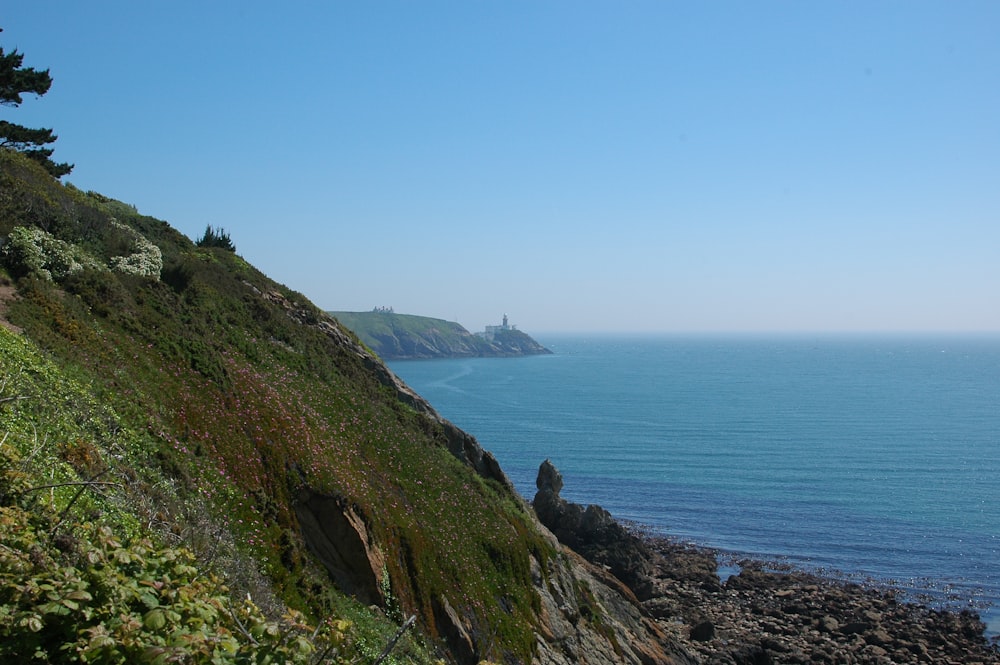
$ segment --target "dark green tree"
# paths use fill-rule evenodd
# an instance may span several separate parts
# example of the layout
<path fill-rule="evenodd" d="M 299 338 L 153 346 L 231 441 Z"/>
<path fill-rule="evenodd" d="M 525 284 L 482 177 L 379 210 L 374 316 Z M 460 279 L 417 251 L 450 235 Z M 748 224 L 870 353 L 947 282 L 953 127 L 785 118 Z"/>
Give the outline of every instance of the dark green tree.
<path fill-rule="evenodd" d="M 24 56 L 15 49 L 8 53 L 0 46 L 0 106 L 18 107 L 23 101 L 22 94 L 34 94 L 40 97 L 47 93 L 53 82 L 48 69 L 41 71 L 23 66 Z M 42 164 L 50 174 L 58 178 L 71 172 L 73 165 L 65 163 L 56 163 L 51 158 L 54 149 L 45 147 L 54 142 L 57 138 L 52 129 L 32 129 L 0 119 L 0 147 L 11 149 L 21 152 Z"/>
<path fill-rule="evenodd" d="M 229 234 L 221 227 L 216 229 L 208 225 L 202 238 L 197 241 L 197 245 L 201 247 L 215 247 L 224 249 L 235 253 L 235 246 L 232 241 Z"/>

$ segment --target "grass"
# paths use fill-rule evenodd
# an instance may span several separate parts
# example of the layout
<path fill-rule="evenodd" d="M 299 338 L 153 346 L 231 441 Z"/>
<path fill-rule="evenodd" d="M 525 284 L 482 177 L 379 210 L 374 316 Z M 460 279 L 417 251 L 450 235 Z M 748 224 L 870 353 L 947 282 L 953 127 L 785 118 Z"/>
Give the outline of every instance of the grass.
<path fill-rule="evenodd" d="M 491 347 L 485 340 L 472 334 L 458 323 L 435 318 L 382 311 L 365 312 L 330 312 L 338 321 L 357 335 L 368 347 L 381 356 L 388 358 L 419 356 L 428 357 L 438 355 L 490 355 Z"/>

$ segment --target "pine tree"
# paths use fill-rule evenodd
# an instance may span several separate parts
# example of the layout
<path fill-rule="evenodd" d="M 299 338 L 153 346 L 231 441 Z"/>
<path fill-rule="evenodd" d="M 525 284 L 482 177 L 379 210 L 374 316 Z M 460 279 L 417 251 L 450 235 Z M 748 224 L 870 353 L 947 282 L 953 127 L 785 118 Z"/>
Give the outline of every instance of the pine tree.
<path fill-rule="evenodd" d="M 23 66 L 24 56 L 15 49 L 8 54 L 0 46 L 0 106 L 17 107 L 23 102 L 23 94 L 34 94 L 40 97 L 47 93 L 53 82 L 48 69 L 41 71 Z M 71 172 L 73 165 L 65 163 L 56 163 L 51 158 L 54 149 L 45 147 L 54 142 L 57 138 L 52 129 L 32 129 L 0 119 L 0 146 L 18 151 L 41 163 L 51 175 L 58 178 Z"/>
<path fill-rule="evenodd" d="M 216 229 L 208 225 L 202 238 L 198 240 L 196 244 L 201 247 L 215 247 L 224 249 L 235 253 L 235 246 L 232 241 L 229 234 L 221 227 Z"/>

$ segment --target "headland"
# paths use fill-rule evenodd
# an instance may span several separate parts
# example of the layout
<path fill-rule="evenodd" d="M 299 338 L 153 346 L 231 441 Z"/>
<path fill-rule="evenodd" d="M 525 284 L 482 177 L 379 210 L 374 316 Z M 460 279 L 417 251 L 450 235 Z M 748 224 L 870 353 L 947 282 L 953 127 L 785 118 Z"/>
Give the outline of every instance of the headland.
<path fill-rule="evenodd" d="M 511 357 L 550 354 L 550 350 L 541 345 L 530 336 L 509 323 L 506 313 L 500 325 L 486 327 L 484 332 L 473 334 L 458 323 L 430 317 L 395 313 L 391 307 L 378 307 L 366 312 L 350 312 L 332 311 L 328 313 L 357 335 L 362 342 L 383 359 L 394 360 L 476 357 Z"/>

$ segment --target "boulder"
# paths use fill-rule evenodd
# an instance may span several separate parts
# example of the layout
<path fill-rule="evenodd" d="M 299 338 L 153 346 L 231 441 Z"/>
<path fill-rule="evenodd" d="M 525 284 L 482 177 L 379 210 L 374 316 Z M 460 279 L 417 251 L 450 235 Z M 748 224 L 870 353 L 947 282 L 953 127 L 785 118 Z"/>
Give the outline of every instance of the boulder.
<path fill-rule="evenodd" d="M 700 642 L 708 642 L 715 638 L 715 625 L 710 621 L 705 620 L 695 625 L 690 629 L 690 639 Z"/>
<path fill-rule="evenodd" d="M 818 620 L 817 627 L 820 632 L 827 633 L 832 633 L 838 631 L 840 625 L 837 619 L 828 615 L 824 615 Z"/>

